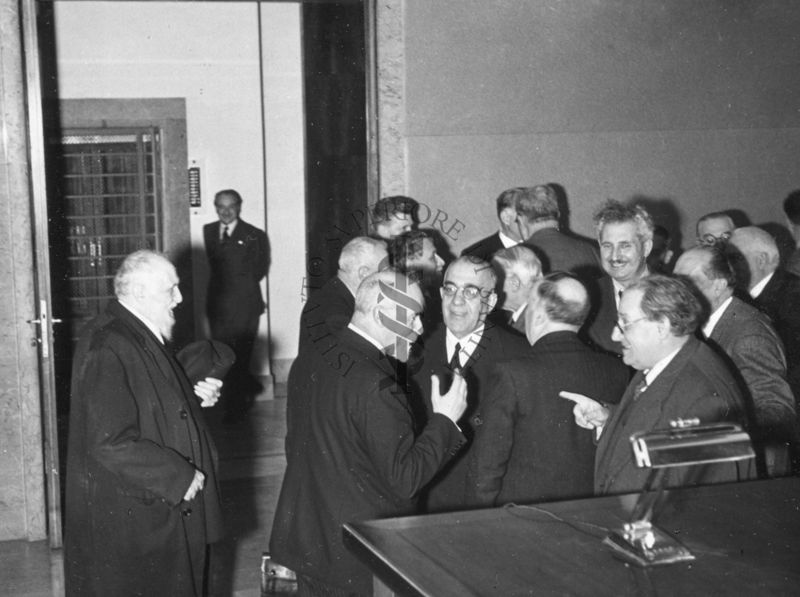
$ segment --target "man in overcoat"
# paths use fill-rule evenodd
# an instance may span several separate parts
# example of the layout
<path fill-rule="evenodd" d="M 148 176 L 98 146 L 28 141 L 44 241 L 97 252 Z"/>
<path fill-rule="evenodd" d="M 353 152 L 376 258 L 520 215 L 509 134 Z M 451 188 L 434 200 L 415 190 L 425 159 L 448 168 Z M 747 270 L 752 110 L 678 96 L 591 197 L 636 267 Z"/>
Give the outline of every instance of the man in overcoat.
<path fill-rule="evenodd" d="M 148 251 L 138 251 L 125 258 L 114 280 L 116 300 L 110 303 L 106 311 L 87 325 L 78 344 L 73 365 L 65 508 L 65 562 L 67 596 L 155 595 L 172 597 L 203 595 L 208 544 L 222 537 L 221 508 L 216 474 L 217 454 L 199 407 L 213 405 L 219 396 L 219 380 L 201 380 L 194 386 L 166 343 L 174 325 L 173 310 L 182 299 L 174 266 L 162 255 Z"/>

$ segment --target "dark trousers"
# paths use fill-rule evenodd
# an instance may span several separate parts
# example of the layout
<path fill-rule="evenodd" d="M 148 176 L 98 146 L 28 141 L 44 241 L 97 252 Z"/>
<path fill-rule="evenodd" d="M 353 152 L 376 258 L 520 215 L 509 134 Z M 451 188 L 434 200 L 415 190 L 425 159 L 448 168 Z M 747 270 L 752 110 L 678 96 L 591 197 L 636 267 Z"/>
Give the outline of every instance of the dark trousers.
<path fill-rule="evenodd" d="M 239 418 L 245 414 L 251 405 L 255 395 L 260 389 L 257 382 L 251 374 L 249 368 L 258 328 L 259 317 L 237 318 L 216 317 L 210 320 L 211 338 L 229 345 L 236 355 L 236 361 L 229 370 L 224 380 L 222 391 L 222 401 L 226 414 L 230 418 Z"/>

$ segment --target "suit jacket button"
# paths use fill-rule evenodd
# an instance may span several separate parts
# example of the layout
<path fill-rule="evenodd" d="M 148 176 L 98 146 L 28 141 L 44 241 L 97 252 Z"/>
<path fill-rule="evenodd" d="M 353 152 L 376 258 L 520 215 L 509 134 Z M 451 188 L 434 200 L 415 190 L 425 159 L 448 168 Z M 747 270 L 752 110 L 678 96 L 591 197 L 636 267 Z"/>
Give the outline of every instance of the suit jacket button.
<path fill-rule="evenodd" d="M 180 418 L 183 419 L 187 419 L 188 417 L 188 412 L 182 409 L 179 413 Z"/>
<path fill-rule="evenodd" d="M 192 513 L 192 509 L 190 508 L 186 508 L 181 511 L 181 512 L 184 517 L 189 517 Z"/>

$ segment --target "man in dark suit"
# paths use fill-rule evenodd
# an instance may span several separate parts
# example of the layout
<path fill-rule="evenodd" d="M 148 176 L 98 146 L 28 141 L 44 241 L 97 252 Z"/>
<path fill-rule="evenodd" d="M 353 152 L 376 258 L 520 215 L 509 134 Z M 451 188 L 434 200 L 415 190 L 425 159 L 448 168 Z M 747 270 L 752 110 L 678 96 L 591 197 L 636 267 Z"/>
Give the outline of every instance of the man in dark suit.
<path fill-rule="evenodd" d="M 784 200 L 783 207 L 787 223 L 795 242 L 795 248 L 789 257 L 784 269 L 787 271 L 800 277 L 800 189 L 792 191 Z"/>
<path fill-rule="evenodd" d="M 355 306 L 355 294 L 359 285 L 363 279 L 385 267 L 388 262 L 387 246 L 385 241 L 368 237 L 354 237 L 343 247 L 338 260 L 338 273 L 316 291 L 306 303 L 301 314 L 299 336 L 299 352 L 311 345 L 327 347 L 334 334 L 347 326 L 353 314 Z"/>
<path fill-rule="evenodd" d="M 434 410 L 424 429 L 416 426 L 403 384 L 397 377 L 395 355 L 402 359 L 421 330 L 422 294 L 417 284 L 391 269 L 366 277 L 357 291 L 355 311 L 351 322 L 337 337 L 337 345 L 324 354 L 312 349 L 299 354 L 291 369 L 288 388 L 286 454 L 287 465 L 269 544 L 274 560 L 298 572 L 300 595 L 372 595 L 372 574 L 343 544 L 341 526 L 347 522 L 415 513 L 417 494 L 447 459 L 457 452 L 464 440 L 456 424 L 466 408 L 466 384 L 458 375 L 447 392 L 440 395 L 438 379 L 429 379 Z"/>
<path fill-rule="evenodd" d="M 586 333 L 591 341 L 597 346 L 613 354 L 621 355 L 622 345 L 611 337 L 615 327 L 620 298 L 625 288 L 648 275 L 647 258 L 652 248 L 654 227 L 651 217 L 643 207 L 639 206 L 630 207 L 610 199 L 595 213 L 594 220 L 600 249 L 601 263 L 607 275 L 603 276 L 599 280 L 599 292 L 593 299 L 593 310 L 587 322 Z"/>
<path fill-rule="evenodd" d="M 170 339 L 174 321 L 173 310 L 182 299 L 174 266 L 161 255 L 141 250 L 125 258 L 114 280 L 116 300 L 86 327 L 76 348 L 72 383 L 66 487 L 65 568 L 67 595 L 152 595 L 203 596 L 207 546 L 222 535 L 221 509 L 216 474 L 216 451 L 199 408 L 215 404 L 220 383 L 198 382 L 193 388 L 186 374 L 164 342 Z"/>
<path fill-rule="evenodd" d="M 207 312 L 212 338 L 228 344 L 236 353 L 236 362 L 227 375 L 223 399 L 227 420 L 232 422 L 242 418 L 255 394 L 257 383 L 250 374 L 250 362 L 260 318 L 264 311 L 265 305 L 259 284 L 266 275 L 269 264 L 269 253 L 267 237 L 263 231 L 239 219 L 242 202 L 241 196 L 234 190 L 230 189 L 217 192 L 214 203 L 220 221 L 205 225 L 203 231 L 205 247 L 210 269 L 210 275 L 207 297 Z"/>
<path fill-rule="evenodd" d="M 488 383 L 491 370 L 497 361 L 520 355 L 529 348 L 525 339 L 500 327 L 487 324 L 486 317 L 496 304 L 496 274 L 489 264 L 472 256 L 464 256 L 453 261 L 446 270 L 441 291 L 442 301 L 443 326 L 427 339 L 422 349 L 421 360 L 409 364 L 417 382 L 416 387 L 422 390 L 422 402 L 427 412 L 431 413 L 433 404 L 429 393 L 427 380 L 434 374 L 444 379 L 452 378 L 455 370 L 460 371 L 467 383 L 468 405 L 465 417 L 459 424 L 467 440 L 471 442 L 475 429 L 482 424 L 482 403 L 489 389 Z M 467 451 L 462 449 L 436 476 L 426 489 L 425 506 L 429 512 L 463 509 L 467 505 L 465 481 L 468 466 Z"/>
<path fill-rule="evenodd" d="M 588 242 L 564 233 L 559 230 L 560 211 L 555 193 L 549 185 L 539 185 L 528 189 L 517 198 L 517 210 L 525 245 L 533 249 L 542 263 L 542 268 L 545 273 L 556 271 L 566 271 L 574 273 L 585 281 L 596 280 L 602 273 L 599 256 L 596 248 Z"/>
<path fill-rule="evenodd" d="M 710 315 L 702 330 L 704 337 L 728 359 L 745 395 L 753 416 L 751 435 L 764 460 L 761 461 L 763 476 L 781 476 L 789 472 L 789 456 L 787 445 L 793 438 L 795 427 L 795 399 L 786 379 L 786 362 L 782 343 L 765 314 L 734 296 L 735 275 L 721 246 L 699 246 L 688 250 L 676 262 L 675 273 L 688 276 L 710 304 Z"/>
<path fill-rule="evenodd" d="M 621 343 L 624 362 L 637 370 L 618 406 L 606 407 L 582 403 L 578 393 L 565 396 L 576 400 L 575 418 L 580 426 L 602 428 L 597 448 L 595 467 L 595 493 L 599 495 L 641 491 L 651 470 L 636 466 L 630 442 L 633 433 L 669 428 L 672 420 L 697 418 L 703 423 L 733 421 L 746 425 L 745 405 L 739 386 L 721 356 L 694 336 L 704 311 L 689 281 L 653 274 L 634 283 L 624 291 L 619 308 L 619 320 L 614 331 L 615 340 Z M 699 466 L 669 468 L 664 478 L 666 486 L 671 487 L 732 481 L 753 477 L 749 464 L 724 463 Z"/>
<path fill-rule="evenodd" d="M 496 203 L 497 215 L 500 227 L 497 232 L 469 246 L 462 251 L 461 256 L 470 255 L 487 262 L 491 262 L 493 255 L 499 250 L 517 245 L 524 240 L 518 224 L 518 215 L 516 209 L 517 198 L 526 190 L 523 186 L 504 190 L 497 198 Z"/>
<path fill-rule="evenodd" d="M 524 314 L 535 285 L 542 275 L 541 262 L 530 248 L 520 245 L 498 251 L 493 258 L 492 263 L 498 276 L 502 281 L 502 300 L 501 309 L 508 318 L 500 321 L 510 329 L 525 336 L 525 318 Z"/>
<path fill-rule="evenodd" d="M 558 396 L 562 390 L 592 395 L 604 403 L 618 403 L 628 383 L 628 370 L 620 360 L 610 355 L 595 352 L 580 340 L 577 334 L 589 311 L 589 297 L 585 287 L 573 274 L 557 272 L 548 275 L 536 284 L 525 315 L 527 338 L 532 347 L 528 354 L 496 364 L 489 382 L 483 413 L 483 424 L 478 429 L 471 453 L 468 491 L 476 505 L 495 506 L 510 502 L 521 503 L 587 497 L 593 496 L 595 444 L 592 433 L 573 424 L 572 404 Z"/>
<path fill-rule="evenodd" d="M 787 363 L 787 377 L 796 400 L 800 400 L 800 307 L 800 277 L 779 268 L 779 251 L 774 238 L 768 233 L 760 228 L 751 226 L 736 229 L 732 234 L 728 247 L 733 257 L 740 255 L 747 269 L 745 289 L 757 306 L 771 318 L 777 332 L 784 344 Z"/>

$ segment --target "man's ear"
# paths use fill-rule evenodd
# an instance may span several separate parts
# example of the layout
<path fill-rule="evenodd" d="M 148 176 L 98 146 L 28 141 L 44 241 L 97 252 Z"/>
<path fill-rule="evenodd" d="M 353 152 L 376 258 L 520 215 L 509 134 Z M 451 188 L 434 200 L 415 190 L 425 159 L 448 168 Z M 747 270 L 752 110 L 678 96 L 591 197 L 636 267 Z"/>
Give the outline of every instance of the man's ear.
<path fill-rule="evenodd" d="M 129 294 L 138 301 L 142 299 L 145 295 L 145 285 L 138 281 L 133 281 L 130 288 Z"/>
<path fill-rule="evenodd" d="M 671 335 L 671 326 L 670 322 L 667 317 L 662 317 L 660 321 L 658 321 L 656 329 L 659 337 L 663 338 Z"/>
<path fill-rule="evenodd" d="M 507 226 L 511 226 L 517 218 L 517 214 L 516 210 L 512 207 L 507 207 L 502 209 L 499 215 L 500 221 Z"/>
<path fill-rule="evenodd" d="M 491 293 L 486 301 L 489 306 L 489 311 L 493 310 L 497 302 L 498 298 L 497 293 L 495 292 L 491 292 Z"/>
<path fill-rule="evenodd" d="M 653 247 L 653 243 L 652 240 L 648 240 L 643 243 L 643 253 L 645 258 L 648 257 L 651 252 Z"/>

